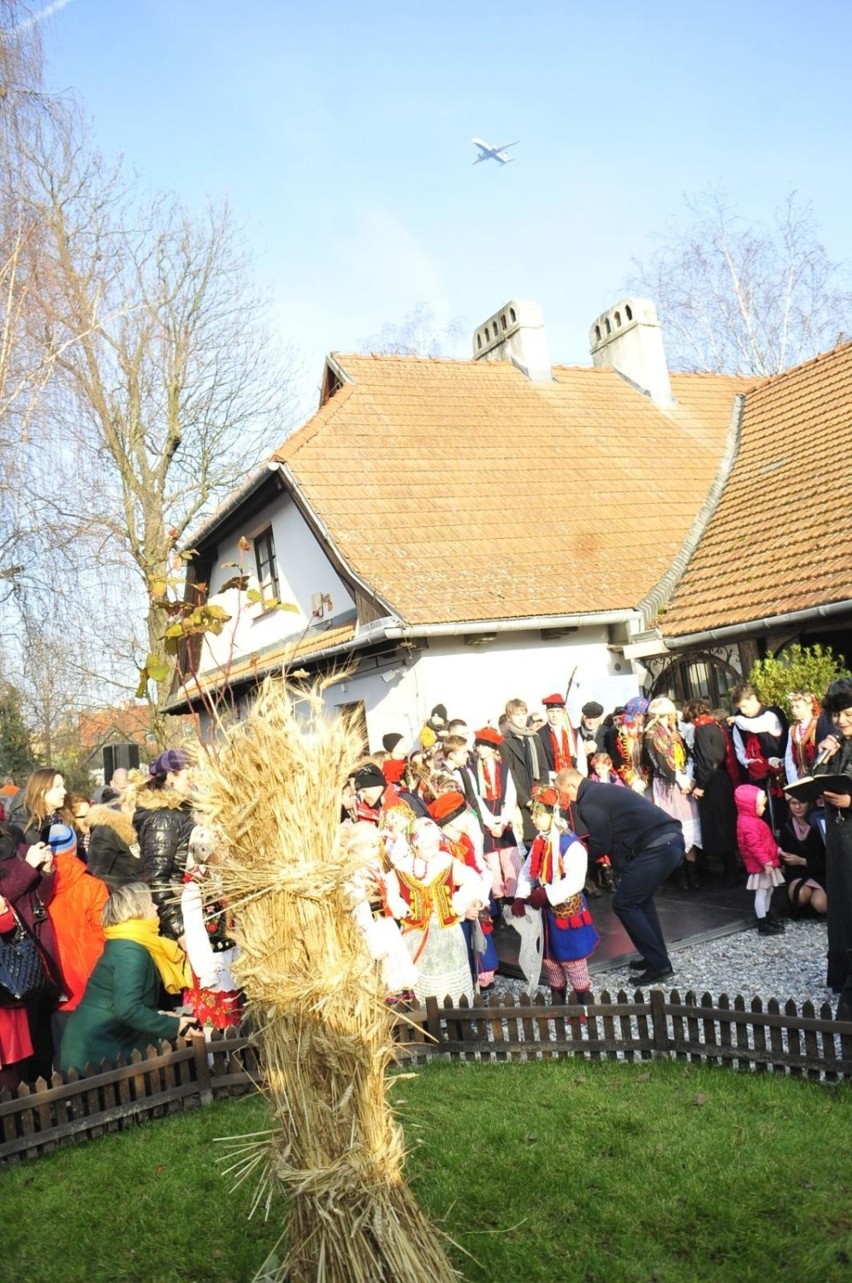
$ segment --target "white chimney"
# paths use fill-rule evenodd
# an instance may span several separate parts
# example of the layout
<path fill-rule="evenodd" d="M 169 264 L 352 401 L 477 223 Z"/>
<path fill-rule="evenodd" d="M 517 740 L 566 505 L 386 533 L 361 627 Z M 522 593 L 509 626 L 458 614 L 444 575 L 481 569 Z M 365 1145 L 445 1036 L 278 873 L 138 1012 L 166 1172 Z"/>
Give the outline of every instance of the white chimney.
<path fill-rule="evenodd" d="M 511 361 L 524 372 L 532 382 L 543 382 L 552 380 L 549 349 L 541 307 L 534 302 L 525 300 L 511 300 L 476 330 L 473 337 L 473 353 L 476 360 Z"/>
<path fill-rule="evenodd" d="M 611 367 L 635 385 L 661 407 L 672 406 L 673 400 L 660 327 L 654 304 L 647 299 L 625 299 L 597 318 L 590 330 L 591 355 L 595 367 Z"/>

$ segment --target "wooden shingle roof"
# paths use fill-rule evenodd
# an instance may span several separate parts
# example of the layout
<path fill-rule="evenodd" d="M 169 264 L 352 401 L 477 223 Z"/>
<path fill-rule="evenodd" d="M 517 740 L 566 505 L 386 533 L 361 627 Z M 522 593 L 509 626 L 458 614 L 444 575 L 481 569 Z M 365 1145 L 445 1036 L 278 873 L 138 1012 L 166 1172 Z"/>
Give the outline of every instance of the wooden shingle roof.
<path fill-rule="evenodd" d="M 634 608 L 669 569 L 710 489 L 724 452 L 736 394 L 751 384 L 747 379 L 713 375 L 673 375 L 674 408 L 665 413 L 611 369 L 555 367 L 551 383 L 533 383 L 511 363 L 338 355 L 334 359 L 348 380 L 276 454 L 295 482 L 300 495 L 344 562 L 392 611 L 409 624 L 497 619 Z"/>
<path fill-rule="evenodd" d="M 660 624 L 664 637 L 673 638 L 818 607 L 852 597 L 849 557 L 852 508 L 849 459 L 852 448 L 852 344 L 847 344 L 789 371 L 762 381 L 747 393 L 739 451 L 723 496 Z"/>

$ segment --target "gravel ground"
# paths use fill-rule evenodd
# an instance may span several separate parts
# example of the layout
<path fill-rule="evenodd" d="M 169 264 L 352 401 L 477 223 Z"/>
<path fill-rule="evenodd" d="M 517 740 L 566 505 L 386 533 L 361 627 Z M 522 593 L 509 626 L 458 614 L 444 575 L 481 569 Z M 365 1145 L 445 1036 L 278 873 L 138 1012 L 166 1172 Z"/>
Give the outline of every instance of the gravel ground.
<path fill-rule="evenodd" d="M 825 1002 L 834 1010 L 837 998 L 825 985 L 827 943 L 825 921 L 807 919 L 796 922 L 787 920 L 785 934 L 774 937 L 759 936 L 754 928 L 739 931 L 709 940 L 673 946 L 670 951 L 675 972 L 663 985 L 667 992 L 675 988 L 681 997 L 692 990 L 700 999 L 706 992 L 715 998 L 724 993 L 732 1000 L 740 993 L 749 1004 L 756 995 L 764 1004 L 773 997 L 782 1005 L 792 999 L 799 1010 L 805 1001 L 813 1002 L 817 1014 Z M 595 993 L 607 990 L 612 996 L 622 989 L 631 995 L 636 984 L 627 968 L 617 964 L 600 969 L 593 965 L 592 986 Z M 524 982 L 497 976 L 496 991 L 511 991 L 516 997 L 526 990 Z"/>

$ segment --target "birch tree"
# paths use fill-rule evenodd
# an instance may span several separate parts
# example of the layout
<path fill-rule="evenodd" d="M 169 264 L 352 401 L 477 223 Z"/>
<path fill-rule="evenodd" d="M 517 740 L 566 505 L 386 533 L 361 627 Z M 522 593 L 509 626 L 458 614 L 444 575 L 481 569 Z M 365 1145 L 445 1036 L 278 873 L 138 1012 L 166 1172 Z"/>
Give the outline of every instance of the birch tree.
<path fill-rule="evenodd" d="M 718 192 L 687 198 L 688 225 L 668 236 L 647 263 L 639 266 L 631 287 L 656 301 L 671 366 L 678 369 L 772 375 L 834 346 L 838 339 L 852 331 L 852 291 L 848 266 L 833 262 L 821 242 L 812 208 L 791 193 L 766 223 L 747 222 Z"/>

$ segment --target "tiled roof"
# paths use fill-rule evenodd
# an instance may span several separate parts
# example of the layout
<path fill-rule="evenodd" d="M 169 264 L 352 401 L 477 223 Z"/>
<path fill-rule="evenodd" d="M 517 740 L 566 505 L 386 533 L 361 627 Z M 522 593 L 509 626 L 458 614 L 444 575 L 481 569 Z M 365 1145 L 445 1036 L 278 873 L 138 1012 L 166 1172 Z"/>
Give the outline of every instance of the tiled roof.
<path fill-rule="evenodd" d="M 668 570 L 712 484 L 724 450 L 735 396 L 749 381 L 716 375 L 679 375 L 671 379 L 677 406 L 666 414 L 610 369 L 556 367 L 552 383 L 533 383 L 510 363 L 337 355 L 336 362 L 350 379 L 277 453 L 348 566 L 407 624 L 470 621 L 623 609 L 635 606 Z"/>
<path fill-rule="evenodd" d="M 849 458 L 852 451 L 852 344 L 840 347 L 790 371 L 761 382 L 747 394 L 740 449 L 722 498 L 660 624 L 664 636 L 675 637 L 767 618 L 847 599 L 852 595 L 849 561 L 852 500 Z"/>

